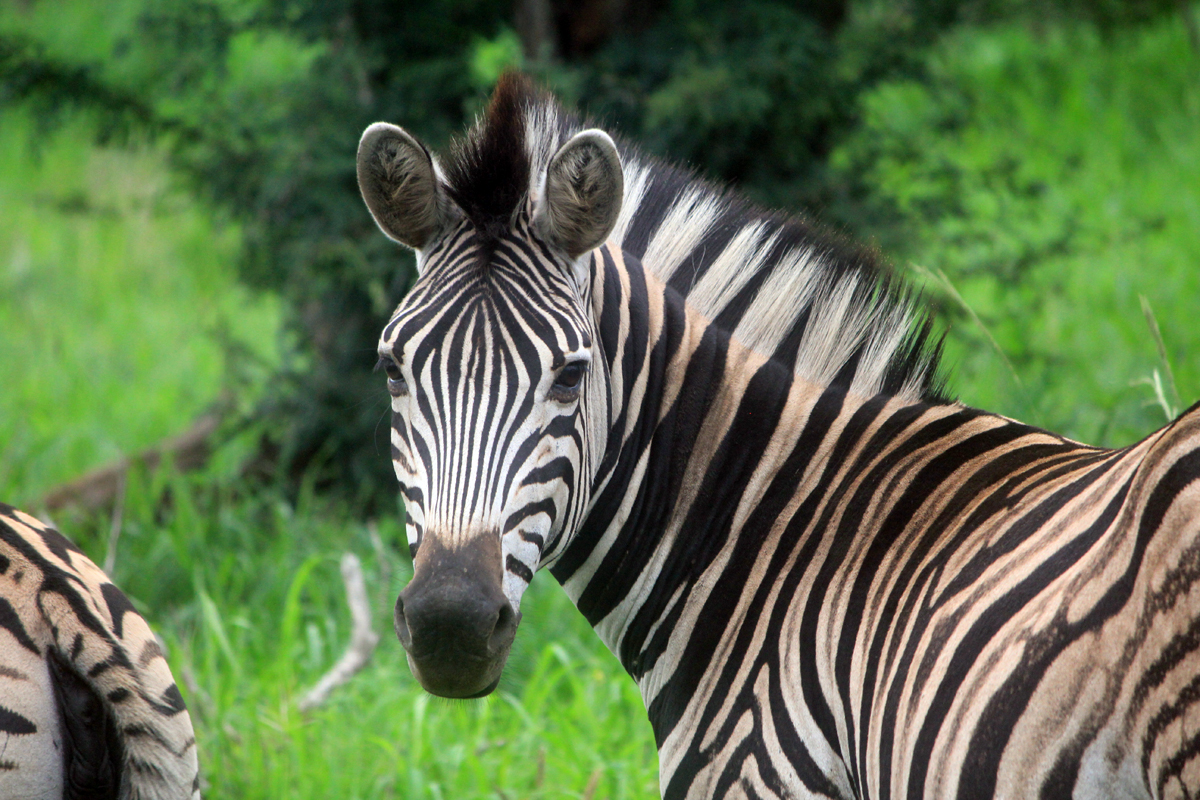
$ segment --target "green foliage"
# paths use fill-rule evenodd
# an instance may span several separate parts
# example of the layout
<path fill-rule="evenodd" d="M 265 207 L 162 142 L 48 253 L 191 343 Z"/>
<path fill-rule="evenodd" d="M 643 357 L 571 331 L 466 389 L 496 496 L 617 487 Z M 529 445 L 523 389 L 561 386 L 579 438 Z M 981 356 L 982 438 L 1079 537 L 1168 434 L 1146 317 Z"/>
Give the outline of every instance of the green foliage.
<path fill-rule="evenodd" d="M 923 48 L 958 17 L 959 5 L 926 0 L 907 4 L 839 3 L 788 3 L 757 0 L 733 4 L 711 0 L 666 3 L 650 25 L 621 31 L 589 57 L 542 69 L 542 75 L 569 104 L 584 107 L 623 134 L 661 156 L 692 165 L 713 178 L 735 184 L 764 202 L 796 209 L 823 203 L 825 192 L 824 161 L 829 148 L 853 126 L 856 96 L 883 77 L 917 73 Z"/>
<path fill-rule="evenodd" d="M 523 62 L 508 3 L 497 0 L 438 0 L 400 5 L 382 0 L 258 0 L 246 4 L 211 0 L 122 0 L 103 6 L 78 0 L 53 0 L 0 10 L 0 83 L 9 97 L 88 105 L 100 114 L 165 134 L 177 166 L 198 193 L 237 220 L 243 238 L 236 265 L 245 285 L 279 292 L 292 343 L 271 395 L 259 409 L 279 454 L 280 471 L 297 487 L 303 474 L 354 499 L 363 513 L 390 506 L 395 484 L 385 454 L 387 399 L 371 370 L 377 334 L 412 278 L 412 258 L 377 233 L 357 194 L 353 154 L 360 130 L 378 119 L 396 120 L 437 148 L 469 123 L 502 68 Z M 893 8 L 871 3 L 800 3 L 754 0 L 732 5 L 714 0 L 676 0 L 634 9 L 589 51 L 526 65 L 574 105 L 581 105 L 659 153 L 691 162 L 718 179 L 733 181 L 767 202 L 795 206 L 824 197 L 823 155 L 851 127 L 857 94 L 885 76 L 916 72 L 921 49 L 960 14 L 958 3 L 924 0 Z M 572 8 L 553 6 L 558 28 L 570 27 Z"/>
<path fill-rule="evenodd" d="M 886 83 L 862 98 L 863 127 L 834 155 L 833 164 L 864 193 L 858 207 L 872 210 L 862 225 L 892 252 L 931 273 L 942 272 L 980 320 L 977 325 L 940 281 L 928 287 L 954 321 L 947 350 L 963 400 L 1093 443 L 1123 445 L 1157 428 L 1164 421 L 1153 391 L 1143 383 L 1164 369 L 1138 297 L 1150 298 L 1185 404 L 1200 392 L 1200 331 L 1193 323 L 1200 282 L 1200 92 L 1196 79 L 1198 62 L 1179 18 L 1168 18 L 1149 27 L 1099 36 L 1093 27 L 1075 24 L 1035 33 L 1017 26 L 965 31 L 945 41 L 930 60 L 928 80 Z M 1019 383 L 988 341 L 989 334 L 1014 366 Z"/>
<path fill-rule="evenodd" d="M 197 476 L 131 475 L 117 517 L 56 519 L 99 562 L 118 527 L 115 576 L 166 639 L 171 663 L 195 718 L 209 798 L 495 798 L 499 797 L 656 797 L 654 744 L 636 688 L 549 578 L 536 578 L 501 692 L 485 702 L 451 703 L 427 697 L 410 676 L 390 627 L 390 608 L 409 572 L 396 505 L 385 492 L 375 525 L 349 521 L 363 506 L 316 496 L 315 486 L 338 475 L 355 487 L 371 462 L 391 487 L 385 447 L 371 437 L 387 405 L 369 368 L 377 329 L 409 279 L 403 256 L 373 229 L 352 185 L 355 134 L 375 118 L 397 119 L 437 146 L 479 108 L 490 76 L 516 54 L 504 4 L 351 5 L 171 3 L 45 4 L 0 9 L 2 91 L 31 103 L 0 115 L 0 434 L 0 498 L 31 506 L 50 485 L 179 430 L 228 386 L 255 404 L 255 370 L 276 370 L 279 316 L 301 343 L 285 352 L 267 426 L 298 455 L 308 446 L 325 460 L 288 494 L 249 485 L 238 476 L 253 437 L 242 435 Z M 1160 424 L 1172 396 L 1169 364 L 1185 404 L 1200 392 L 1195 300 L 1200 295 L 1196 64 L 1179 21 L 1165 18 L 1139 30 L 1048 25 L 1039 33 L 1012 27 L 961 30 L 925 60 L 916 46 L 954 14 L 933 4 L 859 4 L 839 20 L 806 8 L 744 3 L 745 20 L 711 3 L 668 4 L 654 24 L 621 32 L 583 61 L 536 66 L 548 80 L 664 153 L 682 155 L 766 198 L 817 197 L 931 277 L 927 291 L 954 321 L 949 349 L 963 399 L 1091 440 L 1122 444 Z M 382 643 L 369 667 L 312 715 L 297 714 L 294 701 L 338 658 L 350 632 L 336 561 L 348 549 L 362 558 Z M 136 145 L 142 126 L 166 134 L 159 144 L 124 150 L 88 144 L 102 132 L 122 131 Z M 166 150 L 202 201 L 166 177 Z M 1162 341 L 1148 327 L 1139 294 L 1148 298 Z M 840 143 L 826 174 L 822 152 Z"/>
<path fill-rule="evenodd" d="M 480 38 L 476 40 L 469 60 L 471 75 L 477 86 L 486 89 L 493 86 L 506 69 L 520 70 L 523 65 L 523 57 L 520 39 L 512 29 L 504 28 L 492 39 Z"/>
<path fill-rule="evenodd" d="M 88 468 L 115 460 L 181 431 L 223 391 L 238 395 L 247 406 L 260 396 L 266 375 L 277 368 L 279 305 L 275 297 L 252 293 L 236 285 L 233 265 L 241 246 L 238 226 L 218 223 L 212 214 L 172 182 L 161 148 L 125 149 L 89 147 L 97 126 L 87 115 L 66 115 L 54 132 L 40 132 L 27 109 L 9 107 L 0 122 L 0 286 L 0 484 L 8 501 L 26 503 Z"/>
<path fill-rule="evenodd" d="M 1099 27 L 1051 26 L 1042 37 L 959 35 L 926 62 L 925 49 L 957 21 L 1042 13 L 1023 0 L 809 3 L 673 0 L 634 13 L 589 51 L 526 65 L 565 97 L 661 155 L 684 160 L 774 206 L 819 208 L 927 266 L 943 268 L 989 325 L 1040 299 L 1054 283 L 1024 284 L 1023 274 L 1055 257 L 1138 235 L 1130 226 L 1183 218 L 1147 210 L 1141 224 L 1123 216 L 1124 233 L 1079 206 L 1114 189 L 1096 182 L 1074 196 L 1060 188 L 1086 162 L 1096 177 L 1130 171 L 1159 134 L 1132 120 L 1186 119 L 1188 56 L 1180 22 L 1171 23 L 1172 65 L 1133 53 L 1121 26 L 1162 17 L 1172 4 L 1159 0 L 1130 5 L 1094 0 L 1080 7 Z M 387 401 L 371 369 L 376 335 L 413 277 L 411 257 L 377 233 L 359 199 L 353 173 L 357 133 L 375 119 L 398 120 L 436 148 L 467 124 L 501 70 L 524 61 L 507 4 L 492 0 L 432 0 L 409 8 L 385 2 L 123 0 L 105 8 L 78 0 L 54 0 L 0 11 L 0 97 L 25 98 L 51 109 L 79 103 L 96 109 L 105 131 L 135 128 L 161 132 L 195 191 L 237 220 L 243 242 L 236 255 L 239 277 L 250 287 L 278 292 L 292 343 L 272 392 L 260 407 L 282 473 L 295 488 L 304 475 L 355 500 L 363 513 L 390 506 L 395 484 L 385 457 Z M 1049 414 L 1049 406 L 1082 408 L 1068 391 L 1021 404 L 985 392 L 978 400 L 1093 438 L 1142 428 L 1136 412 L 1107 419 Z M 1168 80 L 1133 94 L 1124 58 L 1149 58 Z M 944 245 L 932 253 L 899 234 L 899 220 L 937 220 L 920 235 Z M 1048 375 L 1051 353 L 1025 342 L 1011 359 Z M 1107 130 L 1088 121 L 1100 97 L 1112 99 Z M 1126 364 L 1096 397 L 1108 397 L 1131 380 Z M 1126 137 L 1127 150 L 1101 153 L 1104 137 Z M 555 7 L 560 28 L 571 22 L 570 9 Z M 1087 63 L 1063 58 L 1078 45 Z M 956 145 L 952 139 L 963 125 L 974 131 Z M 1062 101 L 1057 117 L 1037 110 Z M 1064 4 L 1052 6 L 1051 17 L 1068 15 Z M 828 171 L 831 149 L 839 169 Z M 946 255 L 947 240 L 962 246 Z"/>
<path fill-rule="evenodd" d="M 268 419 L 271 438 L 282 448 L 281 465 L 297 487 L 301 474 L 344 488 L 350 496 L 390 506 L 395 493 L 384 434 L 376 437 L 387 408 L 378 379 L 371 375 L 375 339 L 411 277 L 411 259 L 377 233 L 358 196 L 354 175 L 354 152 L 359 131 L 376 119 L 400 119 L 437 144 L 466 122 L 464 98 L 480 93 L 465 67 L 480 32 L 499 30 L 506 4 L 429 2 L 410 9 L 387 3 L 302 4 L 279 2 L 241 4 L 186 0 L 120 2 L 106 18 L 94 3 L 64 0 L 0 13 L 0 43 L 12 48 L 29 39 L 19 59 L 0 60 L 0 77 L 12 96 L 48 95 L 50 90 L 23 79 L 37 71 L 64 78 L 51 89 L 106 114 L 125 112 L 89 87 L 106 86 L 113 97 L 135 97 L 151 118 L 149 128 L 166 131 L 175 162 L 198 192 L 238 220 L 242 242 L 235 261 L 244 284 L 280 293 L 295 346 L 260 413 Z M 75 48 L 76 21 L 95 26 L 84 48 Z"/>

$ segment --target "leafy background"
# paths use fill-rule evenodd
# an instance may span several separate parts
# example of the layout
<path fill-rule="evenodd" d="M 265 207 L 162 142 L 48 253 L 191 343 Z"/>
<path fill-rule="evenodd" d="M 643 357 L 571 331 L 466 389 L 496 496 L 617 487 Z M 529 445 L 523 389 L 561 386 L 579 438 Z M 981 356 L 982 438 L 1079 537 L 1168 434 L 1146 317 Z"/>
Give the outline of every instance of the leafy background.
<path fill-rule="evenodd" d="M 450 704 L 419 690 L 390 631 L 390 607 L 410 571 L 386 449 L 386 396 L 371 370 L 376 333 L 412 278 L 410 258 L 378 234 L 358 199 L 352 168 L 358 132 L 375 119 L 398 121 L 438 148 L 475 116 L 503 68 L 520 65 L 577 107 L 661 155 L 876 245 L 922 289 L 946 329 L 950 386 L 962 400 L 1097 444 L 1127 445 L 1200 395 L 1200 60 L 1196 7 L 1181 2 L 804 2 L 657 0 L 384 3 L 329 0 L 20 1 L 0 7 L 0 498 L 38 512 L 55 486 L 182 431 L 212 407 L 224 415 L 212 457 L 200 471 L 132 469 L 100 509 L 54 509 L 53 520 L 112 572 L 163 636 L 197 724 L 208 797 L 656 797 L 656 756 L 637 690 L 550 579 L 535 581 L 504 684 L 488 701 Z M 337 564 L 344 550 L 361 557 L 383 641 L 368 668 L 317 711 L 300 714 L 295 701 L 339 656 L 350 630 Z"/>

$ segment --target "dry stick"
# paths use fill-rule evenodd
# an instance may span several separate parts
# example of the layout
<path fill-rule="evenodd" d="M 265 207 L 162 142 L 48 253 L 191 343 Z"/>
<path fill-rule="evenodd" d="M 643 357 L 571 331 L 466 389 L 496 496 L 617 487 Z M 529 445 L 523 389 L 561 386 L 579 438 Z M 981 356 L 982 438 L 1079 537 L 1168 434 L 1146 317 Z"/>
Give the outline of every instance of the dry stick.
<path fill-rule="evenodd" d="M 592 773 L 581 797 L 581 800 L 592 800 L 593 797 L 598 787 L 599 781 L 602 774 L 602 769 L 598 766 Z"/>
<path fill-rule="evenodd" d="M 367 664 L 379 640 L 379 636 L 371 629 L 370 612 L 361 563 L 353 553 L 345 553 L 341 561 L 341 570 L 347 593 L 347 600 L 351 610 L 353 629 L 349 646 L 341 658 L 298 703 L 299 711 L 306 712 L 313 709 L 325 702 L 334 689 L 345 683 Z"/>
<path fill-rule="evenodd" d="M 546 750 L 544 746 L 539 746 L 537 753 L 537 768 L 534 785 L 534 788 L 539 789 L 543 786 L 545 778 L 546 758 Z"/>

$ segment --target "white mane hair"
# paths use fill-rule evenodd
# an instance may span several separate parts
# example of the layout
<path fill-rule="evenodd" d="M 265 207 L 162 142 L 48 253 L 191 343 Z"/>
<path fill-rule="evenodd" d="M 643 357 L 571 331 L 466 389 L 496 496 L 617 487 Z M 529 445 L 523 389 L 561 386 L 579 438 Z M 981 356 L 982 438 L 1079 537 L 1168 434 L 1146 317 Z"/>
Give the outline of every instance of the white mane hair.
<path fill-rule="evenodd" d="M 863 396 L 886 394 L 910 401 L 946 402 L 938 372 L 941 344 L 932 337 L 932 318 L 903 284 L 894 279 L 873 251 L 854 246 L 800 218 L 761 209 L 745 198 L 654 158 L 614 136 L 623 165 L 624 201 L 610 240 L 641 261 L 644 267 L 684 296 L 686 303 L 750 349 L 787 365 L 797 376 L 822 385 L 836 385 Z M 514 207 L 516 198 L 537 197 L 550 159 L 573 134 L 595 126 L 563 110 L 552 96 L 536 88 L 526 77 L 510 73 L 500 79 L 487 112 L 450 154 L 445 170 L 453 197 L 483 223 Z"/>

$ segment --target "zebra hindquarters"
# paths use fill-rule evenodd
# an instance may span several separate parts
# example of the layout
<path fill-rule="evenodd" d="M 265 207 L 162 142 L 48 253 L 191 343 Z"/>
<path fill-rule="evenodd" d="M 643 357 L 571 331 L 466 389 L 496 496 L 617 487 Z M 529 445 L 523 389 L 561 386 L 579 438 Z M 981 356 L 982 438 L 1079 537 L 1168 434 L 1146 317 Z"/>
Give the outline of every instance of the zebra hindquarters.
<path fill-rule="evenodd" d="M 148 800 L 198 800 L 200 795 L 196 743 L 191 721 L 162 649 L 146 621 L 99 567 L 57 531 L 28 515 L 0 502 L 0 798 L 28 797 Z"/>

